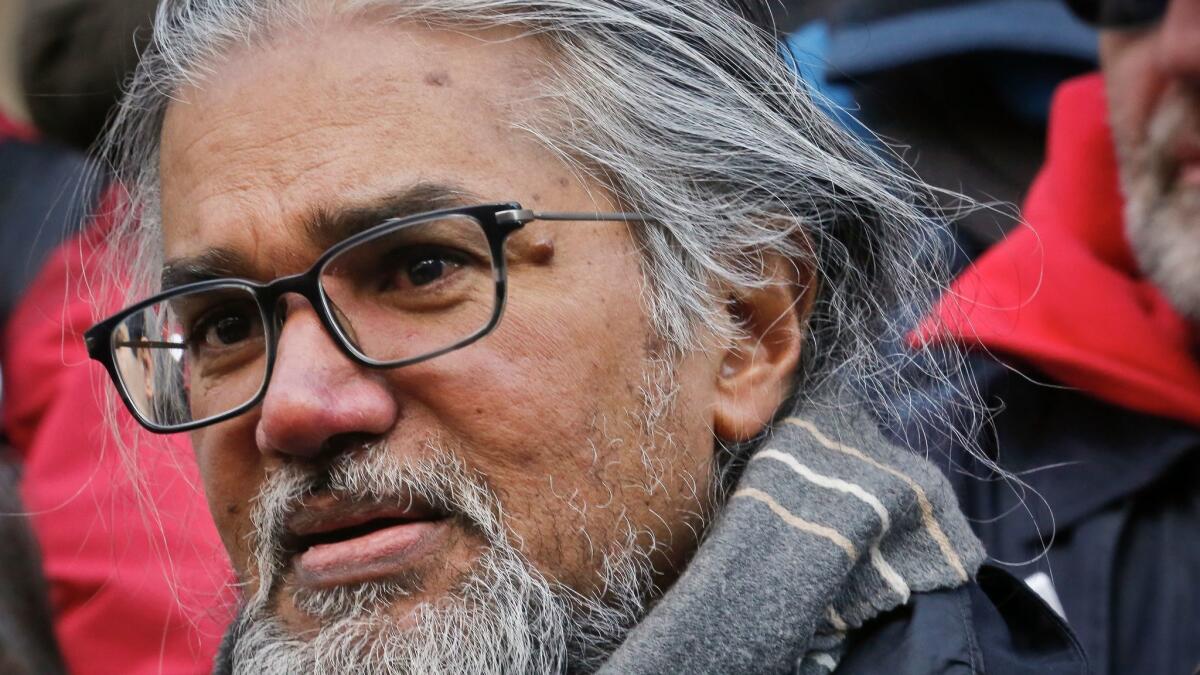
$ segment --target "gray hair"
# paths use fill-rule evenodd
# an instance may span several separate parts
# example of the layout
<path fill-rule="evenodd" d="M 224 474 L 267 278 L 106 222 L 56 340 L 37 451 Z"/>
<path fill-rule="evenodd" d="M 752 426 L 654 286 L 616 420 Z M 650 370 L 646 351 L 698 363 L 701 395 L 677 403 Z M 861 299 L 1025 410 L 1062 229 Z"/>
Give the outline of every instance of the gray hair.
<path fill-rule="evenodd" d="M 251 44 L 274 31 L 323 13 L 368 13 L 386 20 L 418 19 L 436 25 L 513 26 L 544 41 L 554 55 L 543 85 L 553 113 L 513 122 L 515 131 L 531 134 L 576 170 L 597 179 L 629 209 L 649 214 L 656 223 L 634 228 L 643 256 L 645 301 L 658 334 L 677 354 L 692 347 L 701 329 L 727 325 L 724 289 L 761 287 L 773 282 L 763 263 L 771 255 L 788 260 L 818 283 L 796 383 L 797 396 L 781 414 L 809 400 L 812 391 L 852 391 L 855 398 L 869 397 L 888 423 L 917 409 L 942 419 L 945 406 L 899 405 L 921 389 L 913 377 L 930 378 L 972 409 L 971 400 L 947 373 L 962 366 L 958 356 L 926 360 L 917 368 L 903 340 L 944 286 L 947 275 L 945 227 L 928 215 L 929 189 L 837 125 L 802 84 L 768 28 L 766 5 L 750 0 L 167 0 L 159 7 L 154 36 L 113 122 L 104 150 L 129 194 L 129 207 L 110 248 L 125 259 L 111 268 L 132 273 L 130 293 L 138 297 L 155 289 L 161 254 L 161 225 L 158 212 L 158 145 L 164 114 L 175 90 L 202 80 L 213 60 L 235 45 Z"/>

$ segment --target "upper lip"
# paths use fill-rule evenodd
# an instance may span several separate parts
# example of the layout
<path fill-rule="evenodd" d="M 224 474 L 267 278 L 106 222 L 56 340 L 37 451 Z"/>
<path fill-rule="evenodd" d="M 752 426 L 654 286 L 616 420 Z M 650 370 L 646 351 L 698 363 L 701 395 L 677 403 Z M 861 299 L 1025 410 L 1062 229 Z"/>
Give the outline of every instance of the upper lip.
<path fill-rule="evenodd" d="M 432 520 L 441 518 L 445 515 L 416 495 L 389 503 L 371 500 L 361 500 L 325 494 L 303 500 L 298 509 L 286 520 L 286 537 L 285 548 L 292 553 L 300 552 L 313 544 L 328 540 L 348 539 L 356 536 L 354 529 L 378 521 L 381 527 L 409 522 Z"/>

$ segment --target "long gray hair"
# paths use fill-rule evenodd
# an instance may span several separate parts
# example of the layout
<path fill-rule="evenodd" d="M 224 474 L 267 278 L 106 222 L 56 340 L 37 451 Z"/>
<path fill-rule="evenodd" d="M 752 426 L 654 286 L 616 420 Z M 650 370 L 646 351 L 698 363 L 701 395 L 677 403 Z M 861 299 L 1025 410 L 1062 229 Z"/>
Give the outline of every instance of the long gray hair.
<path fill-rule="evenodd" d="M 129 293 L 138 297 L 154 290 L 162 254 L 158 209 L 158 143 L 165 111 L 176 89 L 202 80 L 213 60 L 235 45 L 251 44 L 276 30 L 328 13 L 367 13 L 382 20 L 416 19 L 440 26 L 513 26 L 543 41 L 554 54 L 542 85 L 552 113 L 513 122 L 514 133 L 530 133 L 572 167 L 604 184 L 627 208 L 650 215 L 656 223 L 634 229 L 643 254 L 645 302 L 660 337 L 678 353 L 693 347 L 700 328 L 723 325 L 728 300 L 719 289 L 759 287 L 773 282 L 763 269 L 765 256 L 781 256 L 812 277 L 818 286 L 793 399 L 781 414 L 804 404 L 812 391 L 851 390 L 856 398 L 868 396 L 888 423 L 918 410 L 942 418 L 947 408 L 912 403 L 918 377 L 949 386 L 962 411 L 974 406 L 949 374 L 962 362 L 953 354 L 921 361 L 903 346 L 903 336 L 926 312 L 946 281 L 945 231 L 927 209 L 928 189 L 833 122 L 798 78 L 771 31 L 768 8 L 756 0 L 165 0 L 159 8 L 153 40 L 115 117 L 103 149 L 129 195 L 129 211 L 113 233 L 113 253 L 124 258 L 111 268 L 129 272 Z"/>

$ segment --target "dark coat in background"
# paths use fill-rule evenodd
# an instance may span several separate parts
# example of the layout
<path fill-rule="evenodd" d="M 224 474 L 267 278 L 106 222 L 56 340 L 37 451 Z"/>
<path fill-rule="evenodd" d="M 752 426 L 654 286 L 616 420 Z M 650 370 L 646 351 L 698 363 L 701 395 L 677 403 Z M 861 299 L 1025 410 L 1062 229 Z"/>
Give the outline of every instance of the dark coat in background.
<path fill-rule="evenodd" d="M 6 120 L 0 112 L 0 329 L 26 288 L 39 271 L 48 254 L 66 238 L 77 231 L 87 210 L 93 203 L 96 195 L 92 181 L 94 177 L 81 154 L 62 145 L 37 139 L 33 131 Z"/>
<path fill-rule="evenodd" d="M 24 510 L 17 496 L 17 473 L 10 461 L 8 448 L 0 444 L 0 539 L 3 543 L 0 547 L 0 671 L 8 675 L 51 675 L 64 672 L 54 636 L 37 546 L 23 514 Z"/>
<path fill-rule="evenodd" d="M 948 472 L 965 512 L 994 560 L 1023 564 L 1008 569 L 1041 592 L 1066 617 L 1084 645 L 1095 673 L 1194 673 L 1200 666 L 1197 626 L 1200 619 L 1200 486 L 1200 429 L 1175 420 L 1136 412 L 1059 385 L 1023 362 L 1002 363 L 980 355 L 972 366 L 989 406 L 1002 409 L 982 439 L 986 453 L 1028 484 L 1024 488 L 999 479 L 973 458 L 959 451 L 956 467 Z"/>
<path fill-rule="evenodd" d="M 977 440 L 989 459 L 1024 483 L 1005 478 L 954 444 L 945 467 L 966 513 L 993 560 L 1005 563 L 1060 610 L 1077 633 L 1097 673 L 1191 673 L 1200 668 L 1200 586 L 1195 579 L 1200 566 L 1200 374 L 1195 327 L 1179 314 L 1151 281 L 1140 275 L 1124 235 L 1121 199 L 1101 77 L 1091 75 L 1061 87 L 1052 113 L 1048 160 L 1023 209 L 1027 224 L 981 257 L 954 285 L 932 320 L 918 331 L 916 341 L 951 341 L 976 351 L 970 369 L 994 415 Z"/>

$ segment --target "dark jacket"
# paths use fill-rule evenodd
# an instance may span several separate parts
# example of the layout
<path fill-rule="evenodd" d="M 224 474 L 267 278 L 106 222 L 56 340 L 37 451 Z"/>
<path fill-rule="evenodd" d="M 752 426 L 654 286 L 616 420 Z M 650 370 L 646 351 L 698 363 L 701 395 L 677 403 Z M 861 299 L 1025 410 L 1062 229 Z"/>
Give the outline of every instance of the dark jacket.
<path fill-rule="evenodd" d="M 71 150 L 38 141 L 33 130 L 0 115 L 0 334 L 4 334 L 9 314 L 48 254 L 76 226 L 83 213 L 82 204 L 89 194 L 82 184 L 86 173 L 84 159 Z M 4 425 L 0 422 L 0 674 L 51 674 L 65 672 L 53 629 L 47 585 L 44 579 L 40 552 L 19 494 L 20 464 L 7 442 Z M 5 397 L 0 387 L 0 403 Z"/>
<path fill-rule="evenodd" d="M 980 439 L 986 453 L 1028 484 L 1026 488 L 997 478 L 959 447 L 954 450 L 957 469 L 948 472 L 962 505 L 993 560 L 1029 563 L 1008 569 L 1025 579 L 1043 573 L 1085 649 L 1096 673 L 1191 673 L 1200 667 L 1200 582 L 1200 429 L 1168 419 L 1135 412 L 1053 383 L 1030 368 L 977 355 L 971 364 L 989 405 L 1002 410 Z"/>
<path fill-rule="evenodd" d="M 11 460 L 9 448 L 0 443 L 0 542 L 0 624 L 0 672 L 9 675 L 52 675 L 65 672 L 54 635 L 45 580 L 43 576 L 37 544 L 30 530 L 17 490 L 18 474 Z"/>
<path fill-rule="evenodd" d="M 32 130 L 25 130 L 4 119 L 0 112 L 0 328 L 25 288 L 39 271 L 46 256 L 70 234 L 77 230 L 95 193 L 88 182 L 90 175 L 84 157 L 67 148 L 35 139 Z"/>
<path fill-rule="evenodd" d="M 976 532 L 993 558 L 1058 602 L 1098 673 L 1193 673 L 1200 665 L 1200 582 L 1200 361 L 1194 324 L 1180 314 L 1157 287 L 1140 272 L 1125 235 L 1122 201 L 1102 79 L 1088 76 L 1060 87 L 1051 117 L 1048 158 L 1022 209 L 1027 223 L 981 256 L 942 299 L 935 316 L 914 334 L 914 342 L 950 342 L 974 350 L 970 370 L 993 417 L 975 440 L 985 456 L 1016 478 L 1002 476 L 953 443 L 943 465 Z"/>
<path fill-rule="evenodd" d="M 1090 672 L 1081 647 L 1064 623 L 1044 602 L 1025 585 L 999 568 L 985 565 L 979 572 L 976 582 L 953 590 L 914 594 L 908 604 L 884 615 L 865 626 L 850 638 L 846 655 L 836 671 L 837 675 L 862 675 L 886 673 L 890 675 L 950 675 L 984 673 L 991 675 L 1041 674 L 1050 675 L 1080 674 Z"/>

